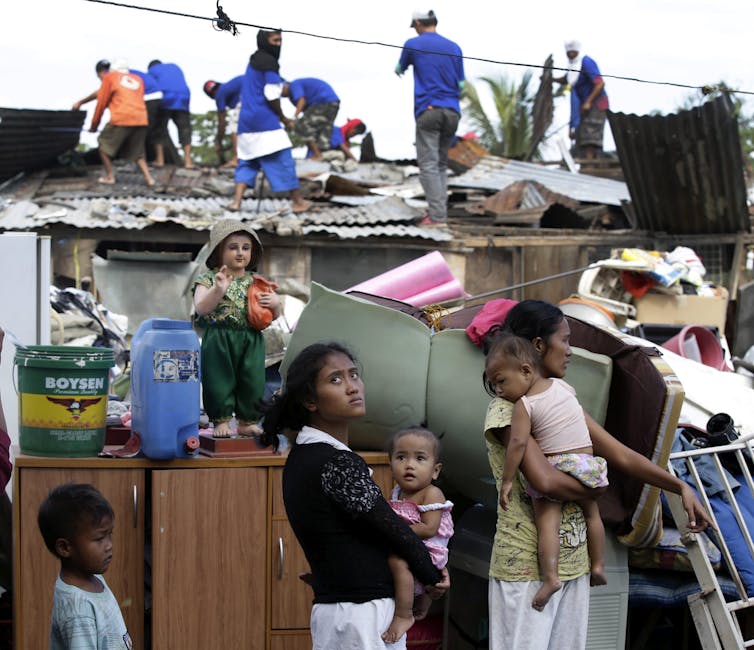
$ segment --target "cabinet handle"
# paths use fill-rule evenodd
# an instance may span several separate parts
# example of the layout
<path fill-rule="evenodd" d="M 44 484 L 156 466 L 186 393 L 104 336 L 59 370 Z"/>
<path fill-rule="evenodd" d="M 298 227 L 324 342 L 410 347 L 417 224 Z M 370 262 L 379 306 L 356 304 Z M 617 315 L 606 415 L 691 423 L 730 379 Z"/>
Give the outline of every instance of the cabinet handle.
<path fill-rule="evenodd" d="M 283 580 L 284 569 L 283 564 L 284 566 L 284 546 L 282 537 L 279 537 L 279 580 Z"/>
<path fill-rule="evenodd" d="M 133 527 L 138 529 L 138 501 L 137 486 L 133 484 Z"/>

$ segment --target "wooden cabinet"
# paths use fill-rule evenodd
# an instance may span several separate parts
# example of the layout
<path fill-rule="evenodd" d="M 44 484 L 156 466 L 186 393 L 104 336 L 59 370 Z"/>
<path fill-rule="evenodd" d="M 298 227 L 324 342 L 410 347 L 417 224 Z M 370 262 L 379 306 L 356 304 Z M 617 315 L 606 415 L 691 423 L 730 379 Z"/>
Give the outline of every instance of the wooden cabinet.
<path fill-rule="evenodd" d="M 136 469 L 39 468 L 28 472 L 17 467 L 14 486 L 14 567 L 14 626 L 16 641 L 15 647 L 27 650 L 46 650 L 49 646 L 50 619 L 54 586 L 60 567 L 60 561 L 47 550 L 38 528 L 36 515 L 42 502 L 52 488 L 67 482 L 88 483 L 94 484 L 110 502 L 115 514 L 113 541 L 114 553 L 113 560 L 104 578 L 118 600 L 135 648 L 143 648 L 144 590 L 144 470 Z"/>
<path fill-rule="evenodd" d="M 265 641 L 265 596 L 266 548 L 263 533 L 267 519 L 267 468 L 163 470 L 152 472 L 152 648 L 263 648 Z"/>
<path fill-rule="evenodd" d="M 313 592 L 298 576 L 308 571 L 308 564 L 287 521 L 281 491 L 283 457 L 277 455 L 234 459 L 201 458 L 160 462 L 141 459 L 60 459 L 19 456 L 15 459 L 13 503 L 14 542 L 14 647 L 26 650 L 44 650 L 48 647 L 53 588 L 60 562 L 46 549 L 37 526 L 37 509 L 51 488 L 66 482 L 92 482 L 105 496 L 115 509 L 114 558 L 105 577 L 119 602 L 135 648 L 250 648 L 262 650 L 311 650 L 311 639 L 308 628 Z M 373 468 L 376 483 L 385 491 L 390 489 L 390 475 L 384 454 L 368 451 L 363 455 Z M 151 600 L 150 625 L 145 625 L 145 600 Z M 145 585 L 145 565 L 151 592 Z"/>

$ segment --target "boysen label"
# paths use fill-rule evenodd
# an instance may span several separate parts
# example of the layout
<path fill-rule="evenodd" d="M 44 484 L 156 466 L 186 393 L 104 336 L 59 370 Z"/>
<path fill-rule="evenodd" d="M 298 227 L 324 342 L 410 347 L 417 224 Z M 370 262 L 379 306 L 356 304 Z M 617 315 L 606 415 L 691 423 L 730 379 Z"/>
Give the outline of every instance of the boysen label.
<path fill-rule="evenodd" d="M 20 416 L 22 426 L 53 429 L 80 430 L 99 429 L 104 427 L 106 415 L 107 397 L 103 395 L 82 397 L 77 395 L 59 396 L 53 396 L 22 393 L 20 397 Z"/>
<path fill-rule="evenodd" d="M 101 377 L 45 377 L 45 389 L 69 393 L 73 392 L 88 393 L 97 393 L 102 394 L 105 390 L 105 378 Z"/>
<path fill-rule="evenodd" d="M 158 350 L 153 353 L 153 377 L 154 381 L 163 382 L 187 382 L 199 380 L 199 352 L 196 350 Z"/>

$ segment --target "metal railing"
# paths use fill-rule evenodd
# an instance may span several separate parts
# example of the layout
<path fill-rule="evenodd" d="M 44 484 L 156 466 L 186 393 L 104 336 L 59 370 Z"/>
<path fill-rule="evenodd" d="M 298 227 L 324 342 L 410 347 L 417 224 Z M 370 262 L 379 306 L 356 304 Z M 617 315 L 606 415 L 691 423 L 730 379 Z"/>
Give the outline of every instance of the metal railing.
<path fill-rule="evenodd" d="M 736 613 L 754 607 L 754 597 L 749 596 L 738 568 L 733 559 L 730 546 L 733 536 L 722 532 L 709 495 L 705 491 L 701 475 L 705 471 L 714 470 L 738 529 L 734 534 L 741 537 L 754 563 L 754 543 L 750 531 L 750 526 L 754 531 L 754 521 L 742 509 L 737 501 L 735 486 L 731 484 L 721 456 L 725 454 L 726 462 L 735 470 L 735 478 L 742 485 L 748 486 L 750 494 L 754 496 L 754 480 L 744 455 L 747 451 L 750 458 L 754 459 L 754 433 L 750 433 L 726 445 L 675 452 L 671 454 L 667 469 L 676 476 L 673 460 L 684 464 L 702 502 L 715 523 L 716 530 L 715 537 L 727 569 L 736 588 L 737 597 L 726 601 L 721 585 L 698 535 L 694 533 L 685 533 L 682 538 L 701 589 L 700 592 L 689 597 L 689 606 L 703 649 L 733 650 L 754 647 L 754 639 L 745 639 Z M 677 529 L 685 532 L 688 520 L 679 495 L 665 492 Z M 700 463 L 704 468 L 700 474 Z"/>

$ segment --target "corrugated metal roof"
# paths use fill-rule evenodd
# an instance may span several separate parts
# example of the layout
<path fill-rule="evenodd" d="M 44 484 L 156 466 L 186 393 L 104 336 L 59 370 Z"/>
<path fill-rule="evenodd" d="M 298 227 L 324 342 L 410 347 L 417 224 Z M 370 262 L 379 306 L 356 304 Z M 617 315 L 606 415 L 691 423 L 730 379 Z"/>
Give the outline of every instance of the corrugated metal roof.
<path fill-rule="evenodd" d="M 61 111 L 0 108 L 0 181 L 13 177 L 16 173 L 55 166 L 58 156 L 76 147 L 86 114 L 84 111 Z"/>
<path fill-rule="evenodd" d="M 536 181 L 553 191 L 583 202 L 597 203 L 620 206 L 623 202 L 629 200 L 629 193 L 626 184 L 622 182 L 546 167 L 540 164 L 523 162 L 488 156 L 483 159 L 473 168 L 460 176 L 449 178 L 449 187 L 462 187 L 498 191 L 517 181 L 527 180 Z"/>
<path fill-rule="evenodd" d="M 31 201 L 23 201 L 7 204 L 0 212 L 0 230 L 28 230 L 51 224 L 63 224 L 85 229 L 143 230 L 156 223 L 172 222 L 193 230 L 208 230 L 218 218 L 239 217 L 253 223 L 258 221 L 260 228 L 266 228 L 278 219 L 290 217 L 290 201 L 286 199 L 244 199 L 241 213 L 227 211 L 227 198 L 167 198 L 147 197 L 109 198 L 62 198 L 57 201 L 54 196 L 51 203 L 37 204 Z M 376 197 L 377 201 L 365 205 L 343 206 L 328 204 L 316 204 L 312 210 L 297 217 L 303 227 L 304 233 L 326 233 L 345 239 L 380 236 L 401 237 L 416 237 L 444 242 L 453 238 L 447 230 L 419 228 L 413 224 L 420 214 L 396 197 Z"/>
<path fill-rule="evenodd" d="M 733 114 L 731 101 L 726 95 L 693 109 L 666 116 L 643 116 L 609 113 L 609 119 L 616 147 L 630 192 L 638 228 L 660 232 L 692 234 L 729 233 L 749 230 L 746 188 L 737 119 Z"/>
<path fill-rule="evenodd" d="M 313 224 L 303 226 L 303 234 L 326 233 L 335 235 L 340 239 L 355 239 L 365 237 L 410 237 L 435 241 L 450 241 L 454 238 L 449 230 L 438 228 L 425 228 L 414 225 L 391 224 L 360 227 Z"/>

